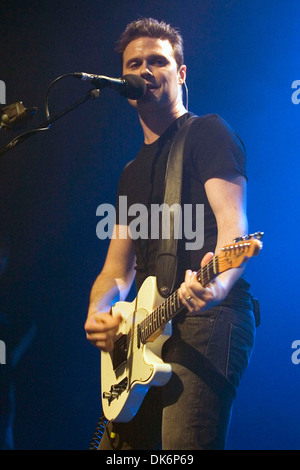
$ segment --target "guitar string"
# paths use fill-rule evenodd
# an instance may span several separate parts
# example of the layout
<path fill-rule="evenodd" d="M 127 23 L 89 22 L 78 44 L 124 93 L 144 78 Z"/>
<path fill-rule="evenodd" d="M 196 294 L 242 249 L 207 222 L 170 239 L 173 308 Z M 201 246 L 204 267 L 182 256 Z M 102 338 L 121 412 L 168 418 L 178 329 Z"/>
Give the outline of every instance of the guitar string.
<path fill-rule="evenodd" d="M 160 311 L 166 306 L 175 293 L 178 299 L 177 293 L 178 295 L 178 289 L 162 304 L 144 318 L 139 325 L 144 324 L 147 329 L 150 325 L 153 326 L 153 318 L 157 315 L 159 315 Z M 209 276 L 209 270 L 214 268 L 214 263 L 220 259 L 218 255 L 213 258 L 203 267 L 197 272 L 197 277 L 202 279 L 202 283 L 204 277 Z M 128 333 L 127 333 L 115 343 L 115 351 L 123 349 L 125 344 L 126 344 L 127 340 Z M 137 346 L 138 342 L 138 328 L 134 326 L 134 330 L 133 332 L 131 342 L 132 340 L 132 347 Z M 152 336 L 161 326 L 154 331 L 146 339 Z M 170 320 L 168 318 L 167 322 Z"/>
<path fill-rule="evenodd" d="M 148 315 L 144 319 L 139 325 L 144 324 L 145 328 L 153 327 L 153 323 L 158 320 L 154 317 L 158 315 L 163 311 L 168 310 L 169 304 L 171 300 L 174 296 L 172 307 L 177 300 L 180 305 L 180 303 L 178 295 L 178 291 L 175 291 L 167 300 Z M 202 283 L 205 276 L 206 280 L 205 284 L 214 276 L 209 276 L 209 270 L 214 267 L 215 262 L 219 260 L 219 268 L 220 266 L 220 261 L 225 261 L 216 256 L 211 260 L 203 267 L 197 272 L 197 278 L 202 277 Z M 138 328 L 134 326 L 134 329 L 131 340 L 132 344 L 131 348 L 136 350 L 138 342 Z M 124 337 L 120 338 L 119 342 L 115 344 L 116 351 L 124 347 L 127 342 L 127 336 L 125 333 Z M 153 335 L 162 325 L 161 325 L 149 334 L 147 331 L 146 336 L 146 340 Z M 166 323 L 171 319 L 172 315 L 171 314 Z M 214 271 L 213 269 L 213 273 L 216 274 Z"/>
<path fill-rule="evenodd" d="M 150 322 L 150 318 L 149 317 L 154 314 L 158 315 L 163 312 L 163 315 L 166 315 L 165 310 L 168 310 L 162 306 L 169 303 L 170 305 L 171 298 L 175 295 L 173 294 L 177 294 L 177 290 L 165 301 L 163 305 L 161 305 L 158 307 L 139 324 L 144 323 L 145 323 L 145 328 L 152 327 L 156 320 Z M 138 349 L 137 344 L 138 346 L 138 337 L 137 326 L 134 330 L 131 341 L 132 341 L 132 349 L 135 349 L 134 350 Z M 116 350 L 118 350 L 124 347 L 124 346 L 127 342 L 127 338 L 128 334 L 122 337 L 116 345 Z M 173 307 L 176 301 L 180 303 L 178 296 L 176 295 L 171 306 Z M 158 330 L 163 324 L 163 322 L 161 325 L 152 332 L 148 338 Z M 170 319 L 172 315 L 172 313 L 170 316 L 165 323 L 167 323 Z"/>
<path fill-rule="evenodd" d="M 145 329 L 152 328 L 157 321 L 159 321 L 159 318 L 154 318 L 162 314 L 164 316 L 160 318 L 164 320 L 159 327 L 156 326 L 154 331 L 150 331 L 152 332 L 148 336 L 148 332 L 146 332 L 146 340 L 150 337 L 161 327 L 171 319 L 173 313 L 168 312 L 170 305 L 171 299 L 173 299 L 171 306 L 172 308 L 176 302 L 180 304 L 179 298 L 177 295 L 179 291 L 175 291 L 163 304 L 158 307 L 145 318 L 139 325 L 144 324 Z M 138 342 L 141 342 L 141 338 L 139 338 L 138 329 L 136 326 L 134 329 L 131 340 L 131 349 L 135 350 L 138 349 Z M 124 347 L 127 342 L 127 337 L 126 333 L 115 345 L 116 352 Z"/>
<path fill-rule="evenodd" d="M 197 272 L 197 277 L 204 286 L 208 283 L 215 275 L 220 273 L 220 269 L 228 264 L 228 260 L 226 258 L 226 250 L 222 250 L 224 251 L 223 256 L 217 255 L 212 258 L 208 263 Z M 149 314 L 140 322 L 138 326 L 142 325 L 143 323 L 145 328 L 153 327 L 153 322 L 157 321 L 156 316 L 160 314 L 162 310 L 165 311 L 165 306 L 167 306 L 171 299 L 175 294 L 174 302 L 179 301 L 178 290 L 177 290 L 167 299 L 160 306 L 155 309 Z M 115 351 L 122 349 L 127 342 L 128 333 L 121 337 L 115 344 Z M 137 348 L 138 342 L 138 330 L 137 326 L 134 326 L 134 330 L 132 336 L 131 343 L 132 341 L 132 348 Z M 249 243 L 245 243 L 242 245 L 237 245 L 233 248 L 243 249 L 244 252 L 245 246 L 249 248 Z M 157 328 L 148 336 L 148 331 L 146 334 L 146 339 L 150 338 L 159 328 L 163 326 L 164 322 Z M 215 272 L 214 270 L 216 262 L 218 263 L 218 272 Z M 212 268 L 213 274 L 211 277 L 209 272 Z M 171 321 L 172 313 L 170 317 L 166 322 Z M 172 307 L 175 304 L 173 302 Z"/>

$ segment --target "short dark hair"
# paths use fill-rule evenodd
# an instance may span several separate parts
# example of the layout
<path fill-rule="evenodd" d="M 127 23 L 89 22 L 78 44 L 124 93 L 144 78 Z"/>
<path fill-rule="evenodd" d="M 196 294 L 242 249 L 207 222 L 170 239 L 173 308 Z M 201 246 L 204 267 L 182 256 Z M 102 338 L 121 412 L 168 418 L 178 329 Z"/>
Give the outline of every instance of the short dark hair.
<path fill-rule="evenodd" d="M 179 30 L 162 21 L 151 18 L 142 18 L 129 23 L 117 42 L 116 50 L 123 61 L 123 53 L 130 42 L 141 37 L 146 37 L 157 38 L 169 41 L 173 49 L 175 58 L 178 68 L 184 64 L 183 44 L 183 40 Z"/>

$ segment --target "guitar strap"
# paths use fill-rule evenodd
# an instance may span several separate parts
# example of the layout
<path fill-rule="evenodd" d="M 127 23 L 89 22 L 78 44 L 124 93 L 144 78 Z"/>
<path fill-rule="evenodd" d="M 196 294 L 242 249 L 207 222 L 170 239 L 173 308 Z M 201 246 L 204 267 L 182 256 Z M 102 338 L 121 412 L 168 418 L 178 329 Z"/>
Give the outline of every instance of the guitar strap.
<path fill-rule="evenodd" d="M 177 252 L 178 236 L 181 225 L 181 197 L 182 181 L 183 159 L 185 141 L 190 126 L 197 116 L 193 115 L 187 119 L 176 134 L 171 146 L 168 158 L 165 181 L 165 185 L 164 204 L 162 214 L 162 220 L 160 236 L 156 261 L 156 271 L 157 287 L 159 292 L 162 297 L 167 297 L 173 292 L 176 277 L 177 267 Z M 166 220 L 170 220 L 170 232 L 167 230 L 164 238 L 163 227 Z"/>

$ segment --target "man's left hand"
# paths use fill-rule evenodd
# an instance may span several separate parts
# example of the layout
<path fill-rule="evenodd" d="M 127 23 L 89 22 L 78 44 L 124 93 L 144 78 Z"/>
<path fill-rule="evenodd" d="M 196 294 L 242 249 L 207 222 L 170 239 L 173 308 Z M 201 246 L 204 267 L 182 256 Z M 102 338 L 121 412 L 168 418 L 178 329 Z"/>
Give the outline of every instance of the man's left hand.
<path fill-rule="evenodd" d="M 197 273 L 190 270 L 186 270 L 185 280 L 181 285 L 179 289 L 179 297 L 181 301 L 188 309 L 192 313 L 199 313 L 218 304 L 225 298 L 226 294 L 224 287 L 218 278 L 213 279 L 206 287 L 203 287 L 197 278 Z M 201 264 L 202 267 L 210 261 L 214 255 L 213 253 L 209 252 L 203 258 Z"/>

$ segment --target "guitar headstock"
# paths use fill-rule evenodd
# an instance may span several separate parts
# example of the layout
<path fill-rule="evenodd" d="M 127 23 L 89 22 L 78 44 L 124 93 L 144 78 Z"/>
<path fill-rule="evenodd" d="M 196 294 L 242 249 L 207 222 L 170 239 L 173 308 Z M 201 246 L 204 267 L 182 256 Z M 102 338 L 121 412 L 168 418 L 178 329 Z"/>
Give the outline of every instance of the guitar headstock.
<path fill-rule="evenodd" d="M 227 270 L 231 268 L 239 267 L 247 262 L 249 258 L 253 257 L 258 255 L 263 245 L 261 239 L 263 236 L 263 232 L 256 232 L 256 233 L 248 235 L 234 239 L 233 243 L 229 245 L 222 248 L 221 252 L 218 257 L 219 259 L 219 271 L 222 272 Z"/>

